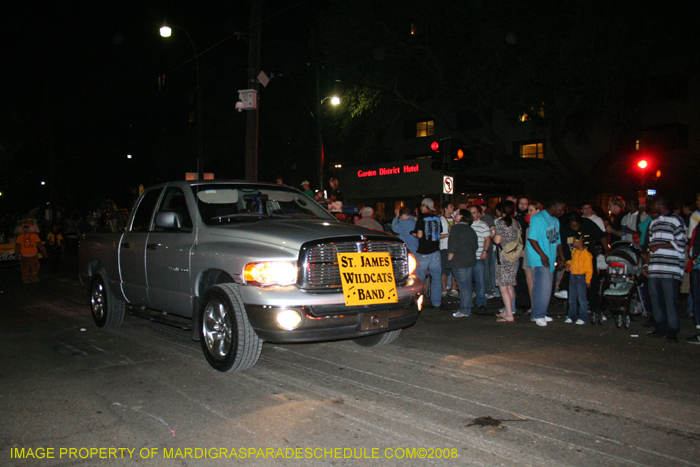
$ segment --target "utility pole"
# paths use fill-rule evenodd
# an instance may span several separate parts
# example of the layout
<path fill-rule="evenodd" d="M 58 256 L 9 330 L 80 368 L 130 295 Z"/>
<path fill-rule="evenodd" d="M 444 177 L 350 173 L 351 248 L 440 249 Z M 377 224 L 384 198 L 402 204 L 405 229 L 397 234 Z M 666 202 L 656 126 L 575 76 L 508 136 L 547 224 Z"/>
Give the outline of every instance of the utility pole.
<path fill-rule="evenodd" d="M 261 32 L 262 8 L 262 0 L 252 0 L 250 14 L 250 31 L 249 54 L 248 79 L 248 89 L 254 89 L 256 92 L 256 100 L 259 87 L 257 77 L 260 71 L 260 54 Z M 250 181 L 256 181 L 258 177 L 258 146 L 259 124 L 259 109 L 257 104 L 255 108 L 247 111 L 246 130 L 245 173 L 245 180 Z"/>

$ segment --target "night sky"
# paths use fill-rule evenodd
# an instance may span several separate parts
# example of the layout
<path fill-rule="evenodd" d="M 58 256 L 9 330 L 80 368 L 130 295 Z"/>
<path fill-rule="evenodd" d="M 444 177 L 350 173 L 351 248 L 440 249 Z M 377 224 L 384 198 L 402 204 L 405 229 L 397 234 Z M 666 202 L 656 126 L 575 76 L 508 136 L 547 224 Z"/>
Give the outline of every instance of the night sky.
<path fill-rule="evenodd" d="M 239 89 L 246 89 L 248 58 L 249 1 L 220 1 L 95 1 L 87 2 L 18 2 L 2 14 L 2 72 L 0 148 L 0 212 L 22 212 L 47 201 L 53 195 L 61 207 L 85 209 L 107 197 L 117 198 L 121 204 L 131 203 L 131 190 L 138 185 L 183 178 L 186 171 L 196 171 L 196 124 L 189 120 L 195 109 L 194 94 L 196 72 L 192 45 L 176 27 L 168 40 L 159 36 L 158 29 L 165 22 L 189 31 L 199 55 L 204 113 L 205 169 L 220 178 L 243 178 L 245 115 L 234 111 Z M 312 56 L 312 33 L 317 12 L 323 1 L 264 1 L 261 62 L 267 74 L 278 75 L 263 92 L 270 122 L 275 122 L 280 108 L 299 113 L 293 120 L 301 124 L 299 134 L 308 131 L 309 155 L 314 152 L 313 122 L 308 113 L 313 104 L 313 75 L 307 66 Z M 260 153 L 268 158 L 262 163 L 259 178 L 270 180 L 293 160 L 283 149 L 288 142 L 283 134 L 272 134 L 261 144 Z M 261 121 L 261 139 L 266 132 Z"/>
<path fill-rule="evenodd" d="M 17 2 L 4 9 L 0 21 L 2 66 L 0 102 L 0 214 L 25 213 L 53 198 L 58 206 L 83 213 L 110 196 L 121 207 L 130 207 L 137 186 L 183 178 L 186 172 L 196 172 L 197 148 L 195 113 L 196 67 L 190 42 L 176 27 L 168 40 L 157 33 L 163 23 L 188 30 L 198 52 L 202 87 L 205 171 L 214 173 L 216 178 L 244 178 L 245 114 L 234 111 L 239 89 L 247 89 L 250 1 L 96 1 L 76 2 Z M 328 11 L 332 0 L 263 0 L 261 67 L 273 80 L 260 92 L 259 180 L 273 181 L 278 174 L 290 174 L 285 181 L 292 185 L 317 177 L 315 111 L 316 87 L 314 31 L 322 14 Z M 631 16 L 644 19 L 652 30 L 668 31 L 668 57 L 677 57 L 685 69 L 691 52 L 697 65 L 697 32 L 685 2 L 629 2 Z M 321 93 L 327 97 L 337 83 L 330 65 L 321 72 Z M 397 0 L 382 3 L 390 6 L 380 21 L 406 16 L 405 4 Z M 358 44 L 366 35 L 366 17 L 356 13 L 354 26 L 345 31 L 358 34 Z M 443 0 L 441 11 L 461 11 L 459 4 Z M 324 130 L 325 142 L 331 144 L 333 127 L 330 122 Z M 335 35 L 342 48 L 348 39 L 343 33 Z M 508 24 L 512 9 L 504 7 L 503 20 Z M 545 1 L 537 5 L 548 14 L 551 2 Z M 351 2 L 337 2 L 351 11 L 358 6 Z M 645 40 L 647 35 L 633 29 L 633 35 Z M 362 74 L 367 68 L 350 63 Z M 420 4 L 432 12 L 438 6 Z M 475 0 L 470 7 L 488 4 Z M 648 15 L 639 3 L 652 9 Z M 353 146 L 344 143 L 352 157 Z M 625 5 L 618 8 L 628 18 Z M 649 69 L 663 66 L 651 62 Z M 518 17 L 514 24 L 528 20 Z"/>

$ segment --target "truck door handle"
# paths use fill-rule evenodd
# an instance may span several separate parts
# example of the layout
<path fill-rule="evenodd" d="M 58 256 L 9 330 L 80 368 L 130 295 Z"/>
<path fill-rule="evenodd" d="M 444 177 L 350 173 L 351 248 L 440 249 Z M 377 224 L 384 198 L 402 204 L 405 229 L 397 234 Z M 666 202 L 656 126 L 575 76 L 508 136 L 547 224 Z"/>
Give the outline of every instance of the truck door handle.
<path fill-rule="evenodd" d="M 146 245 L 147 250 L 156 250 L 158 246 L 158 244 L 152 243 L 148 244 Z"/>
<path fill-rule="evenodd" d="M 123 242 L 122 244 L 121 242 L 121 247 L 124 248 L 130 248 L 130 246 L 131 246 L 129 242 Z"/>

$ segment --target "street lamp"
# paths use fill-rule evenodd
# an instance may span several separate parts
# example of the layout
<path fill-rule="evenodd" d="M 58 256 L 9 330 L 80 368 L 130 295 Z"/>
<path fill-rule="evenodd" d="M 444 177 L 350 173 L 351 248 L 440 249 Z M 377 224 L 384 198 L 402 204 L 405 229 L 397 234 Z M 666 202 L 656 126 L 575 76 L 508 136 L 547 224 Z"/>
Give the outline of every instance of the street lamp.
<path fill-rule="evenodd" d="M 196 103 L 197 135 L 197 180 L 201 182 L 204 180 L 204 156 L 203 147 L 202 124 L 202 99 L 200 81 L 200 69 L 197 50 L 189 33 L 184 29 L 175 25 L 174 28 L 183 32 L 187 37 L 193 49 L 196 68 L 196 93 L 195 97 Z M 160 35 L 165 38 L 170 37 L 172 33 L 172 29 L 165 23 L 160 29 Z"/>
<path fill-rule="evenodd" d="M 329 96 L 321 99 L 318 93 L 318 81 L 317 84 L 317 113 L 316 118 L 318 137 L 318 153 L 319 175 L 319 190 L 323 191 L 324 169 L 324 149 L 322 131 L 322 120 L 321 107 L 324 102 L 329 99 L 331 100 L 331 104 L 335 106 L 340 104 L 340 98 L 336 96 Z"/>

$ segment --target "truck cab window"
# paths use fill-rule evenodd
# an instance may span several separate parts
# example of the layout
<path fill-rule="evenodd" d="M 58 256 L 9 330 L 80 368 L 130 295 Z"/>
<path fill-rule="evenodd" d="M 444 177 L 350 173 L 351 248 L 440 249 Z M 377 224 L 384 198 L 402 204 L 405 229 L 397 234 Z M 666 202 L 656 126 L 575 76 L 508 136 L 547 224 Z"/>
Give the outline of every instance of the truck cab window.
<path fill-rule="evenodd" d="M 144 194 L 144 195 L 136 210 L 132 224 L 131 229 L 132 232 L 149 232 L 151 223 L 153 212 L 161 191 L 159 190 L 153 190 Z"/>
<path fill-rule="evenodd" d="M 187 232 L 191 232 L 193 228 L 193 225 L 187 204 L 184 192 L 179 188 L 172 187 L 167 189 L 158 208 L 157 212 L 167 211 L 172 212 L 179 218 L 179 223 L 180 227 L 176 229 L 164 229 L 154 226 L 154 231 L 166 231 Z"/>

